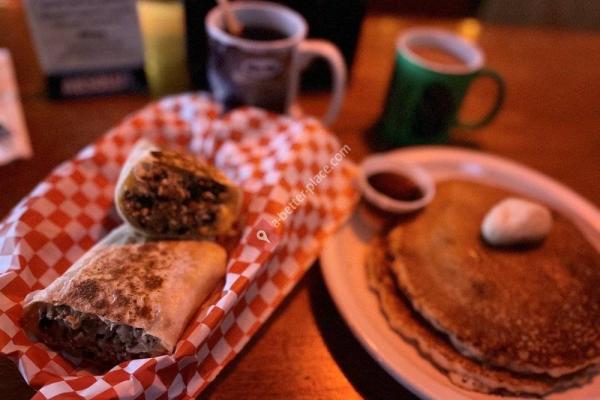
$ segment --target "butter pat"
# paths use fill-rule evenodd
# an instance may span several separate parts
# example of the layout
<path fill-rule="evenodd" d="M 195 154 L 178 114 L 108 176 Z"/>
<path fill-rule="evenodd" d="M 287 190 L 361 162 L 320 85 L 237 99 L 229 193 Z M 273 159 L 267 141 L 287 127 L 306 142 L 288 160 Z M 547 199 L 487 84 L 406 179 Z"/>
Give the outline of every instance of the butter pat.
<path fill-rule="evenodd" d="M 482 222 L 481 231 L 484 238 L 489 244 L 502 246 L 507 245 L 524 244 L 541 241 L 547 236 L 551 229 L 552 225 L 552 216 L 550 210 L 546 207 L 536 203 L 517 198 L 508 198 L 499 202 L 487 213 Z"/>

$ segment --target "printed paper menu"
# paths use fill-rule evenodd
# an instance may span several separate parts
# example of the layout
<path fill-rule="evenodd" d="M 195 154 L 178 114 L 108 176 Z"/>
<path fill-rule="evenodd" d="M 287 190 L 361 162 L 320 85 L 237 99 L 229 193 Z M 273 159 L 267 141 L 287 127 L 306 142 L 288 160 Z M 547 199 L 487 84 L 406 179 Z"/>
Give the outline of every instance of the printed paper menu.
<path fill-rule="evenodd" d="M 42 69 L 47 74 L 50 94 L 56 97 L 68 97 L 92 94 L 111 93 L 139 89 L 145 85 L 145 78 L 143 72 L 143 52 L 134 0 L 26 0 L 28 21 Z"/>

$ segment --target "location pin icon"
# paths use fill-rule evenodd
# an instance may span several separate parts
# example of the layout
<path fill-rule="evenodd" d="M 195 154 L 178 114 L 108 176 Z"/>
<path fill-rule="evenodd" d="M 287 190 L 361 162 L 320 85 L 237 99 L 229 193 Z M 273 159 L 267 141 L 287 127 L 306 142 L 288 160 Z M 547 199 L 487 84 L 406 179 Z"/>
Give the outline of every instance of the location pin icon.
<path fill-rule="evenodd" d="M 258 230 L 256 234 L 257 239 L 268 243 L 270 244 L 271 242 L 268 237 L 265 231 L 263 230 Z"/>

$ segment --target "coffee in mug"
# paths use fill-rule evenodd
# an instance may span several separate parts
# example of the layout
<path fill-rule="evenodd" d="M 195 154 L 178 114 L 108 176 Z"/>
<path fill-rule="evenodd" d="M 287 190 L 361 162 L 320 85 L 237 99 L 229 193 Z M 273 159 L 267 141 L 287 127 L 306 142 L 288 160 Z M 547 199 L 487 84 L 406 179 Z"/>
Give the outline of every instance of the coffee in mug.
<path fill-rule="evenodd" d="M 445 65 L 466 66 L 462 59 L 447 51 L 443 49 L 432 46 L 412 46 L 411 51 L 419 58 L 425 60 L 432 63 L 436 63 Z"/>
<path fill-rule="evenodd" d="M 475 45 L 450 32 L 437 29 L 420 28 L 410 30 L 401 35 L 397 41 L 395 67 L 384 112 L 378 124 L 378 132 L 388 144 L 396 146 L 402 145 L 442 143 L 447 142 L 450 129 L 454 127 L 473 129 L 485 126 L 496 116 L 502 104 L 504 96 L 504 83 L 500 76 L 493 71 L 484 68 L 484 57 L 482 51 Z M 463 100 L 472 82 L 476 79 L 484 76 L 493 79 L 498 88 L 495 106 L 479 121 L 469 122 L 458 121 L 458 114 Z"/>
<path fill-rule="evenodd" d="M 244 26 L 242 31 L 240 37 L 244 39 L 259 41 L 268 41 L 285 39 L 287 37 L 285 33 L 279 31 L 268 27 L 260 26 Z"/>
<path fill-rule="evenodd" d="M 240 37 L 226 32 L 224 16 L 221 9 L 217 7 L 210 11 L 206 18 L 205 23 L 209 39 L 209 54 L 207 66 L 207 75 L 213 96 L 228 110 L 243 105 L 255 106 L 279 113 L 289 113 L 298 92 L 299 75 L 301 71 L 314 58 L 321 57 L 328 61 L 333 77 L 332 98 L 328 110 L 322 119 L 325 124 L 331 124 L 338 114 L 345 91 L 346 67 L 339 50 L 332 43 L 322 40 L 306 40 L 308 28 L 303 17 L 291 9 L 278 4 L 259 1 L 233 2 L 229 7 L 244 27 Z"/>

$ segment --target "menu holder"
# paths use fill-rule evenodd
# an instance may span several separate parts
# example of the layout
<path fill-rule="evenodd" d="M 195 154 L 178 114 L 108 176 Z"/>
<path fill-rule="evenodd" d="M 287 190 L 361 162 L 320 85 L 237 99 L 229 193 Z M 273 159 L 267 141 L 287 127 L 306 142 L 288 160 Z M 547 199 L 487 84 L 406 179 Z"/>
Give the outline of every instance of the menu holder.
<path fill-rule="evenodd" d="M 28 21 L 40 64 L 47 78 L 48 93 L 51 98 L 62 98 L 119 93 L 143 90 L 146 86 L 143 52 L 135 3 L 129 0 L 90 0 L 75 3 L 69 0 L 24 0 Z"/>

